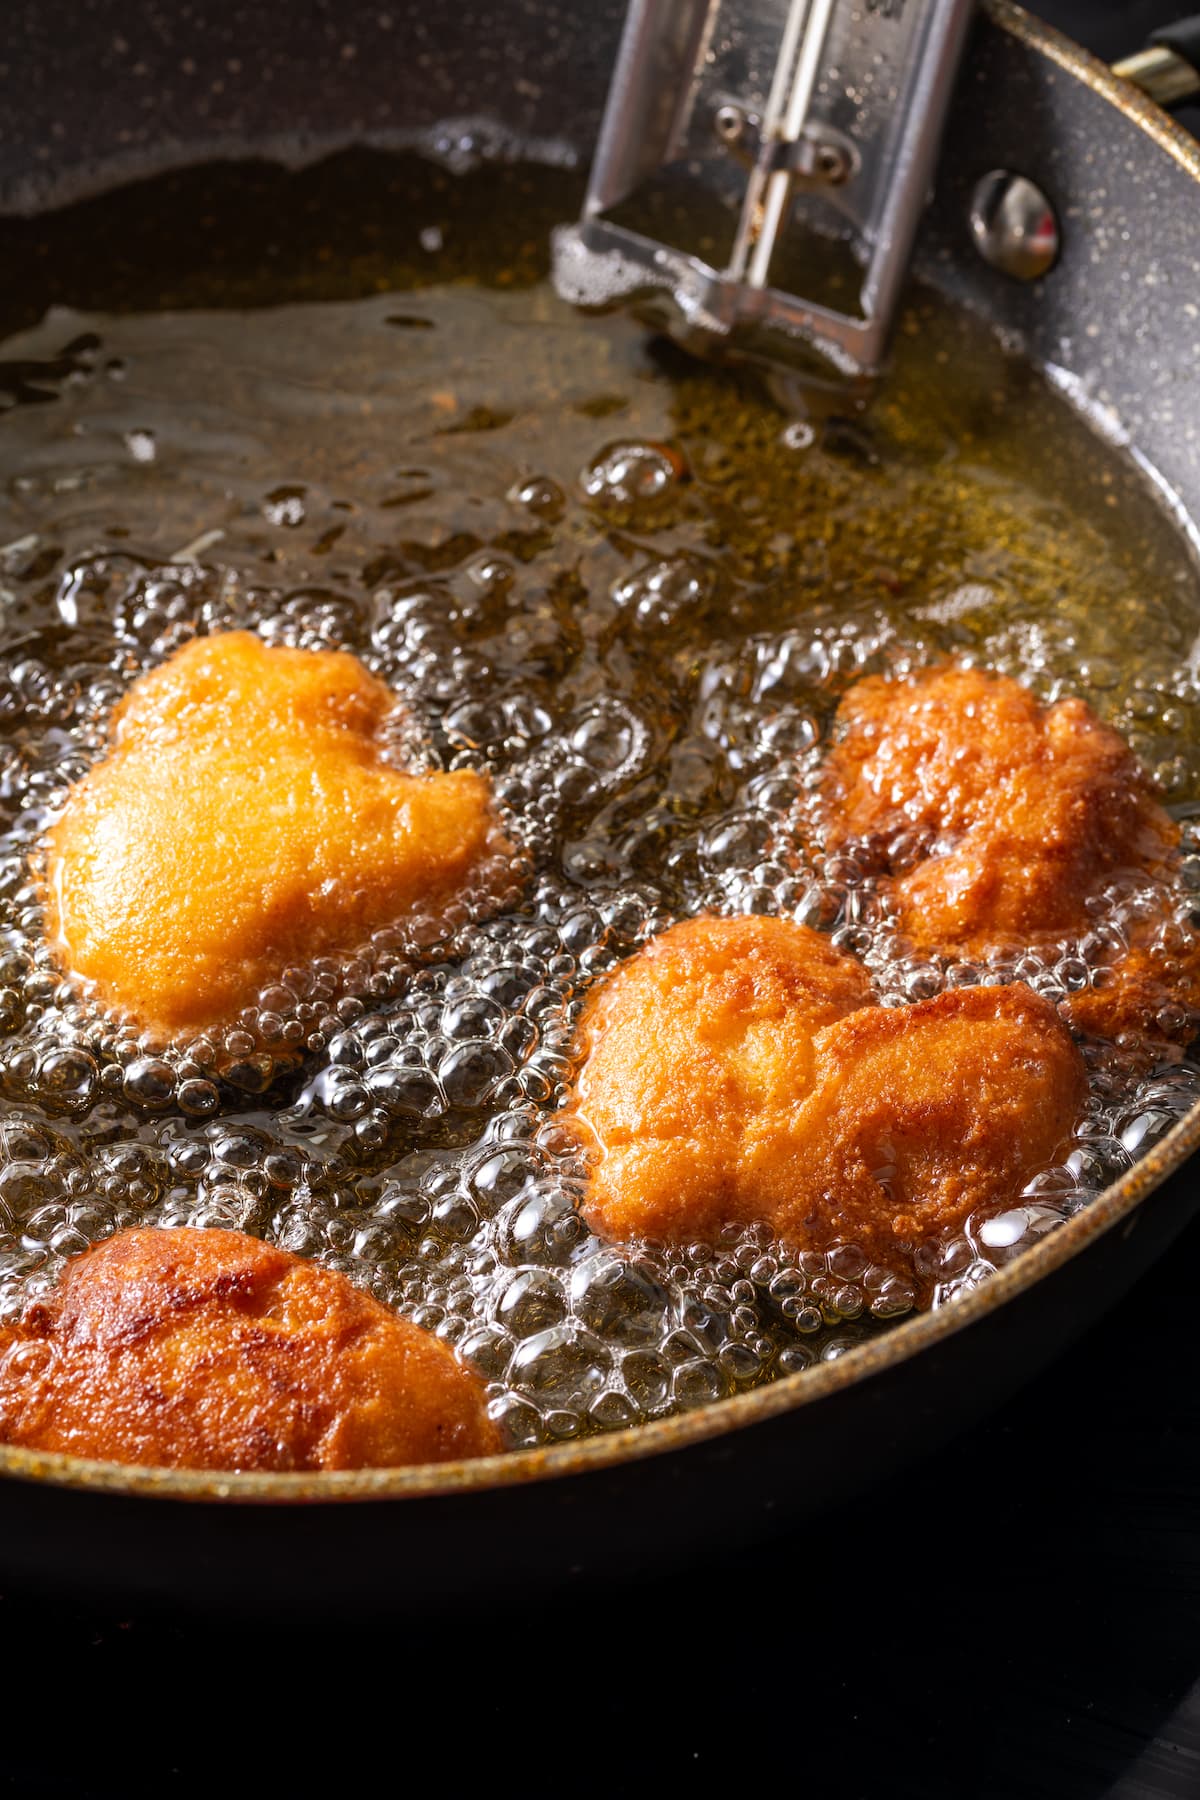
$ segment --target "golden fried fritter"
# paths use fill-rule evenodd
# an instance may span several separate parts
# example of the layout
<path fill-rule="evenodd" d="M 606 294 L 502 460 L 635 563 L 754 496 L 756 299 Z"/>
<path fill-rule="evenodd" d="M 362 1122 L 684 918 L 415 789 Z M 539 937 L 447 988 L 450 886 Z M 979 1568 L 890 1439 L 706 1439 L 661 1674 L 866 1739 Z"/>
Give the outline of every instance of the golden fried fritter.
<path fill-rule="evenodd" d="M 130 1229 L 70 1261 L 54 1294 L 30 1304 L 20 1325 L 0 1331 L 0 1442 L 128 1464 L 232 1470 L 327 1470 L 420 1463 L 490 1454 L 501 1449 L 498 1431 L 486 1415 L 482 1384 L 436 1338 L 397 1317 L 342 1276 L 235 1231 L 180 1229 Z"/>
<path fill-rule="evenodd" d="M 1052 1163 L 1080 1118 L 1088 1087 L 1082 1058 L 1051 1004 L 1020 983 L 1007 986 L 959 989 L 907 1007 L 864 1009 L 820 1034 L 817 1083 L 803 1121 L 803 1143 L 823 1146 L 821 1167 L 790 1190 L 781 1166 L 774 1178 L 773 1222 L 786 1239 L 813 1232 L 856 1241 L 885 1263 L 890 1245 L 960 1226 L 972 1212 L 1008 1205 L 1032 1176 Z"/>
<path fill-rule="evenodd" d="M 1017 681 L 978 670 L 939 667 L 902 681 L 870 676 L 849 690 L 838 711 L 843 733 L 826 762 L 822 786 L 830 808 L 829 839 L 834 846 L 851 836 L 875 837 L 891 848 L 900 838 L 933 840 L 939 848 L 895 879 L 907 932 L 925 947 L 1026 939 L 1032 932 L 1080 932 L 1088 927 L 1087 901 L 1118 868 L 1162 869 L 1179 839 L 1177 830 L 1152 797 L 1143 770 L 1123 740 L 1076 698 L 1045 708 Z"/>
<path fill-rule="evenodd" d="M 1151 920 L 1139 926 L 1149 942 L 1136 939 L 1118 959 L 1102 964 L 1092 975 L 1091 984 L 1068 996 L 1063 1009 L 1075 1030 L 1100 1037 L 1145 1040 L 1152 1054 L 1160 1054 L 1165 1043 L 1190 1044 L 1200 1028 L 1200 938 L 1168 923 L 1159 931 Z"/>
<path fill-rule="evenodd" d="M 67 970 L 92 982 L 105 1005 L 165 1037 L 191 1034 L 236 1019 L 286 968 L 362 947 L 375 931 L 416 914 L 441 914 L 491 850 L 500 847 L 486 778 L 471 772 L 411 776 L 382 761 L 379 732 L 395 697 L 350 654 L 266 647 L 253 633 L 233 632 L 192 641 L 160 668 L 137 680 L 115 714 L 109 754 L 75 787 L 49 836 L 46 884 L 48 928 Z"/>
<path fill-rule="evenodd" d="M 606 1236 L 710 1237 L 727 1219 L 757 1217 L 755 1196 L 742 1194 L 737 1169 L 745 1136 L 756 1118 L 773 1121 L 811 1087 L 814 1076 L 814 1036 L 820 1027 L 872 1001 L 870 982 L 863 968 L 815 933 L 776 918 L 688 920 L 652 940 L 592 993 L 579 1027 L 586 1056 L 578 1078 L 572 1111 L 586 1137 L 603 1151 L 591 1184 L 588 1217 Z"/>
<path fill-rule="evenodd" d="M 1086 934 L 1093 922 L 1089 906 L 1120 871 L 1170 880 L 1177 862 L 1179 831 L 1154 798 L 1147 776 L 1124 740 L 1077 698 L 1044 707 L 1020 684 L 1002 675 L 940 666 L 906 679 L 867 678 L 848 691 L 838 712 L 841 731 L 821 774 L 827 845 L 836 849 L 854 837 L 872 840 L 888 868 L 886 886 L 897 905 L 902 928 L 918 949 L 974 956 L 1017 947 L 1038 947 Z M 1101 985 L 1073 997 L 1069 1010 L 1079 1027 L 1109 1035 L 1132 1028 L 1185 1038 L 1195 1033 L 1187 1014 L 1200 1003 L 1200 946 L 1180 944 L 1178 955 L 1151 946 L 1151 926 L 1138 953 L 1110 971 Z"/>
<path fill-rule="evenodd" d="M 764 1221 L 788 1241 L 809 1249 L 852 1239 L 880 1264 L 904 1267 L 907 1244 L 1013 1198 L 1028 1177 L 1049 1163 L 1077 1119 L 1087 1089 L 1082 1059 L 1052 1007 L 1022 985 L 954 991 L 904 1009 L 879 1007 L 863 968 L 816 933 L 784 920 L 755 917 L 735 920 L 702 919 L 672 927 L 620 967 L 592 996 L 580 1024 L 583 1061 L 567 1120 L 595 1156 L 585 1210 L 592 1226 L 608 1237 L 711 1240 L 725 1222 Z"/>

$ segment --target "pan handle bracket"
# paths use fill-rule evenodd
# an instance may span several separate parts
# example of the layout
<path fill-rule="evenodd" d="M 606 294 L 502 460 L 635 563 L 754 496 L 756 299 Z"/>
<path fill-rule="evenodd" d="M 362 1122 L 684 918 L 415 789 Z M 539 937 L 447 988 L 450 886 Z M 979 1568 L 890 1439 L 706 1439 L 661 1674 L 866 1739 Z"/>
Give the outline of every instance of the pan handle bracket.
<path fill-rule="evenodd" d="M 581 220 L 555 234 L 555 278 L 561 294 L 580 305 L 631 304 L 697 348 L 734 346 L 770 360 L 813 361 L 844 376 L 871 374 L 882 361 L 918 221 L 930 184 L 943 120 L 960 55 L 972 0 L 725 0 L 631 0 Z"/>

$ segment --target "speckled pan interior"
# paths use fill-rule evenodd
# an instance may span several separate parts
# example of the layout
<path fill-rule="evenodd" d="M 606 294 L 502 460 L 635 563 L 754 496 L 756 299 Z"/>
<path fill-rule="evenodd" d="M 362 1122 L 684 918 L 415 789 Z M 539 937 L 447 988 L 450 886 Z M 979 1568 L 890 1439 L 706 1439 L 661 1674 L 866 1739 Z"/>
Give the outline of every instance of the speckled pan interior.
<path fill-rule="evenodd" d="M 1200 284 L 1196 253 L 1200 237 L 1200 152 L 1190 137 L 1086 55 L 1003 0 L 991 0 L 972 46 L 948 133 L 941 178 L 918 254 L 919 268 L 951 297 L 993 319 L 1089 414 L 1097 430 L 1128 445 L 1182 516 L 1200 500 Z M 571 1475 L 664 1453 L 819 1404 L 952 1338 L 1043 1281 L 1105 1232 L 1130 1231 L 1157 1188 L 1193 1154 L 1200 1140 L 1198 1108 L 1106 1193 L 974 1292 L 935 1313 L 920 1315 L 830 1363 L 687 1414 L 563 1445 L 474 1462 L 320 1475 L 236 1475 L 124 1468 L 0 1447 L 0 1474 L 76 1488 L 192 1501 L 291 1502 L 419 1497 L 474 1492 Z M 170 130 L 150 107 L 123 139 L 106 90 L 57 186 L 47 175 L 32 183 L 12 148 L 20 82 L 9 81 L 0 114 L 0 195 L 14 210 L 166 163 L 196 160 L 259 136 L 244 69 L 262 70 L 245 47 L 206 110 L 180 104 Z M 990 167 L 1019 166 L 1040 180 L 1061 212 L 1065 252 L 1052 277 L 1039 287 L 1020 288 L 972 258 L 965 230 L 965 200 L 975 179 Z M 335 59 L 334 90 L 358 61 L 362 77 L 335 133 L 332 116 L 309 120 L 313 150 L 334 138 L 396 141 L 406 134 L 380 121 L 379 62 L 358 44 L 353 55 Z M 577 16 L 557 35 L 546 21 L 573 8 L 537 7 L 548 65 L 528 67 L 516 129 L 558 142 L 558 104 L 548 108 L 544 130 L 536 98 L 583 28 Z M 599 74 L 621 7 L 600 7 L 590 49 L 598 69 L 584 84 L 580 143 L 594 120 Z M 488 113 L 489 93 L 511 97 L 501 66 L 512 51 L 488 53 L 469 111 Z M 31 87 L 22 132 L 54 147 L 45 94 Z M 428 107 L 453 113 L 455 52 L 429 85 Z M 30 58 L 44 56 L 45 24 L 28 6 L 26 43 Z M 487 20 L 480 20 L 475 41 L 488 44 Z M 1019 152 L 1014 151 L 1014 117 L 1020 112 Z M 283 84 L 297 78 L 281 63 Z"/>

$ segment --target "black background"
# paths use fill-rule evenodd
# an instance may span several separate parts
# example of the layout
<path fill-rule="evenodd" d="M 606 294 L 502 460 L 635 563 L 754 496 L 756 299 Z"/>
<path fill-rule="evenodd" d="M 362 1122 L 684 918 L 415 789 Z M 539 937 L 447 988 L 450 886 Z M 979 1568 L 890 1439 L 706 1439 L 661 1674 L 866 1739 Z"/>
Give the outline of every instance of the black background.
<path fill-rule="evenodd" d="M 0 1781 L 15 1793 L 115 1794 L 440 1788 L 452 1797 L 487 1784 L 527 1794 L 696 1790 L 923 1800 L 1192 1800 L 1200 1786 L 1200 1223 L 1113 1316 L 1018 1400 L 926 1466 L 841 1513 L 760 1548 L 743 1548 L 734 1516 L 703 1566 L 654 1581 L 479 1607 L 421 1625 L 397 1618 L 381 1628 L 118 1617 L 86 1606 L 9 1593 L 0 1599 L 5 1749 Z M 1047 4 L 1039 10 L 1110 58 L 1129 50 L 1178 9 L 1150 2 Z M 496 1545 L 497 1561 L 525 1555 L 528 1546 Z M 398 1550 L 420 1558 L 419 1538 Z"/>
<path fill-rule="evenodd" d="M 1165 3 L 1161 0 L 1043 0 L 1042 4 L 1027 9 L 1053 24 L 1111 62 L 1140 48 L 1150 33 L 1180 19 L 1188 10 L 1185 5 Z"/>

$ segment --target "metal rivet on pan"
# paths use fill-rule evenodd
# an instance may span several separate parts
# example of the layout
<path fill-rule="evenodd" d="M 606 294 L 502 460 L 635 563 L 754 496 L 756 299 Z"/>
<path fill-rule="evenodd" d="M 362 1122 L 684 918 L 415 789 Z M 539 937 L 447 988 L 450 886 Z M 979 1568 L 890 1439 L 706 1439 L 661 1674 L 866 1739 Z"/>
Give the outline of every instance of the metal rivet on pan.
<path fill-rule="evenodd" d="M 971 233 L 980 255 L 992 266 L 1017 279 L 1032 280 L 1044 275 L 1056 262 L 1060 246 L 1059 226 L 1053 207 L 1043 191 L 1029 178 L 1003 170 L 993 170 L 981 178 L 973 190 L 969 213 Z"/>

